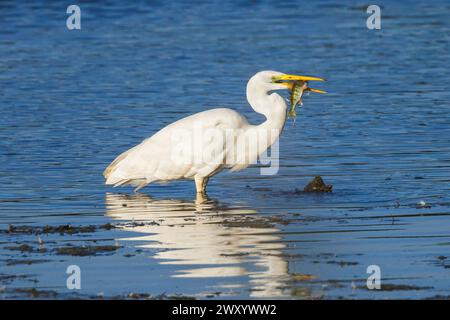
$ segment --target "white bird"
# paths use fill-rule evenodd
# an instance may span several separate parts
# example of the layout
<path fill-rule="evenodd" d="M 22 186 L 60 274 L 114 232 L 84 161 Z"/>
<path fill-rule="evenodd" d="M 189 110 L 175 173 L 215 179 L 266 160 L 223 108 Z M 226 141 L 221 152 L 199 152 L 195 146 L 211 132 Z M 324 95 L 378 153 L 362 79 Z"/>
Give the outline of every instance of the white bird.
<path fill-rule="evenodd" d="M 212 109 L 194 114 L 170 124 L 136 146 L 121 154 L 107 167 L 103 174 L 106 179 L 106 184 L 116 186 L 131 185 L 136 187 L 135 191 L 153 182 L 164 182 L 172 180 L 185 179 L 194 179 L 197 193 L 204 193 L 209 178 L 225 168 L 229 168 L 233 171 L 241 170 L 256 162 L 257 158 L 275 142 L 283 129 L 286 120 L 287 106 L 284 98 L 271 91 L 292 88 L 293 81 L 324 81 L 324 79 L 315 77 L 290 75 L 274 71 L 260 71 L 249 80 L 246 91 L 248 103 L 256 112 L 265 116 L 266 120 L 258 125 L 249 124 L 246 118 L 234 110 L 225 108 Z M 313 89 L 309 91 L 324 93 L 323 91 Z"/>

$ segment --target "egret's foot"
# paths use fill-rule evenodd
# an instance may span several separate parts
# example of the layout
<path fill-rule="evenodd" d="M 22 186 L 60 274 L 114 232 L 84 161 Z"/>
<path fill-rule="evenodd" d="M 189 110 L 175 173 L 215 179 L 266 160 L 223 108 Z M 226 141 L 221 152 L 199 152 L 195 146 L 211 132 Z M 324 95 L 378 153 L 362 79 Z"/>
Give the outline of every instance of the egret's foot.
<path fill-rule="evenodd" d="M 209 199 L 206 193 L 207 192 L 197 192 L 196 195 L 195 203 L 196 205 L 203 204 L 209 201 Z"/>

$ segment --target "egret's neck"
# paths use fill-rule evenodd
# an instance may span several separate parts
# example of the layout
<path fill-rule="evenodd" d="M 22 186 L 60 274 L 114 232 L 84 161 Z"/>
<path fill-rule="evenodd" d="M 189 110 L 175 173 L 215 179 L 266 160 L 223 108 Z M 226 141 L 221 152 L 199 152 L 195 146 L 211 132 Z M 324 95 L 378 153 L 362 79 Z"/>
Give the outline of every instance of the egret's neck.
<path fill-rule="evenodd" d="M 269 94 L 268 90 L 260 86 L 252 86 L 250 83 L 247 87 L 247 98 L 250 105 L 256 112 L 264 115 L 267 119 L 263 123 L 257 126 L 252 126 L 252 129 L 256 129 L 258 137 L 258 154 L 260 154 L 273 144 L 282 132 L 286 119 L 287 106 L 285 101 L 281 96 L 276 93 Z"/>
<path fill-rule="evenodd" d="M 247 87 L 247 99 L 252 108 L 258 113 L 264 115 L 267 120 L 257 127 L 268 129 L 277 129 L 281 132 L 284 126 L 286 120 L 286 116 L 287 106 L 285 100 L 281 96 L 276 93 L 269 94 L 266 88 L 259 86 L 253 86 L 249 83 Z"/>

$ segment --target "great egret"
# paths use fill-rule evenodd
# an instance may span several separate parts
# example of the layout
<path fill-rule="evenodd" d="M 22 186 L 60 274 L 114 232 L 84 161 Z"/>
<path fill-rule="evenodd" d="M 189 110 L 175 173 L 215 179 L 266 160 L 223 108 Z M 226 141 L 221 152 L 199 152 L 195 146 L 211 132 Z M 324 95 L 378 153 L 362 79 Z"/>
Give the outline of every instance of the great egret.
<path fill-rule="evenodd" d="M 165 127 L 136 146 L 121 154 L 107 167 L 103 174 L 106 179 L 106 184 L 116 186 L 131 185 L 136 187 L 135 192 L 150 183 L 182 179 L 194 179 L 197 193 L 204 193 L 209 178 L 225 168 L 229 168 L 233 171 L 241 170 L 256 162 L 257 158 L 271 146 L 280 135 L 285 123 L 287 107 L 285 100 L 279 95 L 271 91 L 292 88 L 293 81 L 325 81 L 321 78 L 286 74 L 274 71 L 261 71 L 254 75 L 248 82 L 246 91 L 248 103 L 256 112 L 265 115 L 266 119 L 261 125 L 251 125 L 244 116 L 231 109 L 221 108 L 203 111 L 179 120 Z M 304 87 L 310 91 L 323 93 L 323 91 Z"/>

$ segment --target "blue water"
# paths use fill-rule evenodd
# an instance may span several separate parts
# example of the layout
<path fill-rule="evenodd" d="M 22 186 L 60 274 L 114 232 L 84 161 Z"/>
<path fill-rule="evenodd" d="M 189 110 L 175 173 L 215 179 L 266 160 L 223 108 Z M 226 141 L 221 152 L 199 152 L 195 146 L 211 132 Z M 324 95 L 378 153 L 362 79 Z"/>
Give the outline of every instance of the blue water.
<path fill-rule="evenodd" d="M 17 4 L 13 1 L 0 2 L 0 227 L 5 231 L 9 224 L 31 226 L 121 224 L 123 228 L 89 234 L 39 236 L 49 250 L 45 253 L 21 253 L 4 248 L 13 244 L 27 243 L 36 247 L 37 236 L 0 233 L 0 275 L 27 275 L 22 279 L 0 284 L 4 297 L 14 297 L 9 289 L 34 287 L 40 290 L 53 290 L 65 297 L 74 293 L 66 288 L 66 266 L 76 263 L 82 270 L 82 289 L 75 294 L 90 296 L 126 296 L 129 292 L 188 295 L 198 298 L 424 298 L 450 295 L 450 279 L 447 258 L 450 247 L 450 123 L 449 119 L 450 5 L 447 1 L 381 1 L 382 30 L 366 29 L 366 6 L 360 2 L 276 2 L 220 1 L 204 4 L 161 1 L 142 3 L 111 1 L 100 3 L 81 3 L 81 30 L 66 29 L 66 4 L 41 1 Z M 318 86 L 329 94 L 307 96 L 296 120 L 288 120 L 280 142 L 280 170 L 276 176 L 261 176 L 257 165 L 238 173 L 221 173 L 208 184 L 209 201 L 205 204 L 195 203 L 194 183 L 185 181 L 147 187 L 137 196 L 131 190 L 106 187 L 101 172 L 116 156 L 168 124 L 187 115 L 218 106 L 234 108 L 256 123 L 263 120 L 246 104 L 245 84 L 254 73 L 267 69 L 325 77 L 329 81 Z M 115 253 L 88 257 L 59 256 L 51 250 L 58 245 L 85 245 L 92 242 L 121 245 Z M 332 195 L 294 194 L 317 174 L 334 186 Z M 388 290 L 366 290 L 366 267 L 375 264 L 381 268 L 382 284 L 411 286 Z M 24 258 L 49 260 L 41 263 L 8 264 L 8 260 Z"/>

